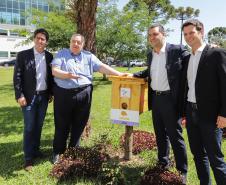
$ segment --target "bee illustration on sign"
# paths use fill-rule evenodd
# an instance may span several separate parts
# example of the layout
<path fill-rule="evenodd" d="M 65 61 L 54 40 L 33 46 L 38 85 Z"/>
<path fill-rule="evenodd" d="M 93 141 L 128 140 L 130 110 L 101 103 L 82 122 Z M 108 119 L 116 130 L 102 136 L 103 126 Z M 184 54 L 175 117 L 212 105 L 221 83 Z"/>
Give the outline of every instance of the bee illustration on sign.
<path fill-rule="evenodd" d="M 126 98 L 130 98 L 131 96 L 131 89 L 129 88 L 120 88 L 120 97 Z"/>

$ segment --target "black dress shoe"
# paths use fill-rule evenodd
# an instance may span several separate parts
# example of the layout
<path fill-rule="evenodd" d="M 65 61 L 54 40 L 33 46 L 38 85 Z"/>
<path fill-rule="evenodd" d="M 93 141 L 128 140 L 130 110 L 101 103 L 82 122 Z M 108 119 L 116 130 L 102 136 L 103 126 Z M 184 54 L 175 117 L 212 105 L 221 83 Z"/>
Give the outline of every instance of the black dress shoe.
<path fill-rule="evenodd" d="M 27 171 L 31 171 L 33 166 L 33 161 L 31 160 L 26 160 L 24 165 L 24 169 Z"/>
<path fill-rule="evenodd" d="M 156 165 L 157 167 L 163 170 L 169 170 L 170 166 L 169 164 L 165 164 L 161 162 L 158 162 Z"/>

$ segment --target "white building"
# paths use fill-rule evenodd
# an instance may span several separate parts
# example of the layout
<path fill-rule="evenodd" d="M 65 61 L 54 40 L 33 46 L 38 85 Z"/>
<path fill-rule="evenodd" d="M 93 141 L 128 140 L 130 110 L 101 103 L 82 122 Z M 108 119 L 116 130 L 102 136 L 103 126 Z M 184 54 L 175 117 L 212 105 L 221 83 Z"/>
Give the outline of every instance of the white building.
<path fill-rule="evenodd" d="M 29 23 L 29 18 L 30 18 L 27 14 L 29 13 L 32 8 L 40 10 L 47 12 L 51 11 L 51 7 L 53 7 L 53 4 L 49 3 L 51 2 L 55 5 L 58 4 L 58 7 L 63 8 L 59 5 L 60 0 L 0 0 L 0 62 L 3 61 L 11 59 L 16 57 L 17 52 L 27 49 L 32 47 L 33 43 L 22 45 L 22 44 L 26 39 L 26 37 L 22 37 L 17 34 L 12 30 L 18 29 L 22 29 L 24 28 L 33 32 L 35 28 Z"/>

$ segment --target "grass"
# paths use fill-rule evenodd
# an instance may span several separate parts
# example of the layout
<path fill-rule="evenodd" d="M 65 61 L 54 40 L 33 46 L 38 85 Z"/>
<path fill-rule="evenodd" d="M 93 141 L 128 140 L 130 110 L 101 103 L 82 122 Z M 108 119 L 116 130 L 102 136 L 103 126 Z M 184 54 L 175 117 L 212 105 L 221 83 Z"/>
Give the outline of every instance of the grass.
<path fill-rule="evenodd" d="M 41 143 L 41 148 L 47 157 L 41 160 L 36 161 L 34 168 L 30 173 L 23 170 L 22 134 L 23 132 L 23 120 L 21 111 L 14 98 L 14 94 L 12 82 L 13 67 L 7 68 L 0 68 L 0 157 L 0 185 L 52 185 L 57 184 L 61 185 L 65 184 L 90 185 L 98 184 L 99 183 L 88 179 L 76 179 L 64 182 L 57 182 L 57 180 L 50 177 L 49 173 L 52 168 L 51 160 L 52 152 L 52 141 L 54 132 L 53 111 L 53 107 L 52 103 L 49 105 L 43 129 Z M 82 142 L 82 145 L 86 145 L 91 146 L 98 137 L 102 134 L 107 133 L 114 147 L 119 147 L 119 138 L 125 129 L 123 125 L 112 125 L 109 120 L 110 115 L 109 114 L 111 106 L 111 82 L 102 80 L 102 75 L 97 73 L 94 79 L 94 87 L 91 117 L 92 130 L 90 140 Z M 155 163 L 157 158 L 157 152 L 155 151 L 147 151 L 140 154 L 139 156 L 143 159 L 144 163 L 140 165 L 133 161 L 122 169 L 127 180 L 127 184 L 135 185 L 139 183 L 139 178 L 147 167 Z M 188 145 L 187 137 L 185 129 L 183 133 L 187 146 L 189 163 L 188 180 L 188 185 L 198 185 L 200 181 L 198 181 L 194 164 Z M 140 126 L 133 128 L 152 132 L 153 130 L 150 112 L 146 112 L 141 115 Z M 222 149 L 225 154 L 226 148 L 226 141 L 224 140 L 222 144 Z M 132 68 L 130 72 L 141 70 L 143 68 Z M 126 68 L 118 68 L 119 70 L 128 72 Z"/>

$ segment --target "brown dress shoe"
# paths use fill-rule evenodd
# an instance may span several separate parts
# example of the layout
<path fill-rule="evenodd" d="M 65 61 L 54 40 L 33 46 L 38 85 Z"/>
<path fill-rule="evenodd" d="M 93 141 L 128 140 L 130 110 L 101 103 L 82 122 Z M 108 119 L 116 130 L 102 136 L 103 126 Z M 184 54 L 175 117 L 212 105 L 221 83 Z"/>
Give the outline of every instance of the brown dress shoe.
<path fill-rule="evenodd" d="M 33 161 L 31 160 L 26 160 L 24 165 L 24 169 L 27 171 L 31 171 L 33 166 Z"/>

